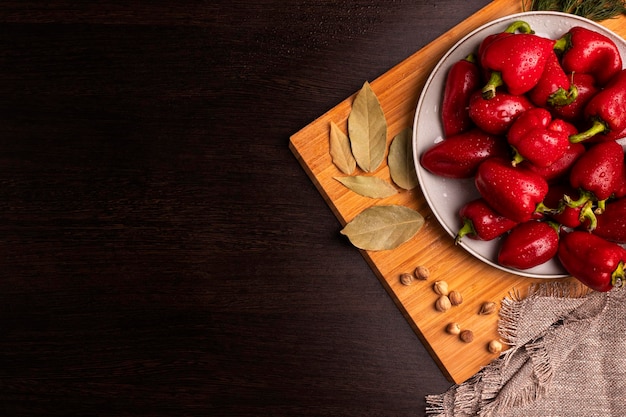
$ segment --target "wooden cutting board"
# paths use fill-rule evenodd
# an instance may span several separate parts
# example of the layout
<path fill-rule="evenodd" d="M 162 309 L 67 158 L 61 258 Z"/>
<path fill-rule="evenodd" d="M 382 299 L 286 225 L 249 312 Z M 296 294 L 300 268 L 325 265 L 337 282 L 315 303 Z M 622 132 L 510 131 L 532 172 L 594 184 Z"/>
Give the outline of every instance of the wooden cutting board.
<path fill-rule="evenodd" d="M 332 177 L 344 175 L 333 165 L 329 152 L 329 124 L 332 120 L 345 132 L 354 94 L 290 137 L 290 148 L 343 226 L 367 207 L 374 205 L 399 204 L 418 210 L 426 219 L 425 225 L 414 238 L 393 250 L 375 252 L 360 251 L 449 380 L 456 383 L 464 382 L 497 356 L 486 349 L 489 342 L 498 338 L 497 327 L 498 314 L 478 315 L 482 302 L 493 301 L 499 308 L 501 300 L 515 292 L 523 297 L 532 284 L 547 281 L 525 278 L 504 272 L 478 261 L 453 242 L 432 214 L 419 188 L 401 192 L 389 198 L 376 200 L 360 196 L 350 191 Z M 449 48 L 470 31 L 494 19 L 522 11 L 520 0 L 496 0 L 406 59 L 372 82 L 371 86 L 381 102 L 388 124 L 388 141 L 405 128 L 412 126 L 416 106 L 422 88 L 432 69 Z M 463 296 L 463 303 L 443 313 L 437 311 L 434 306 L 437 296 L 431 287 L 435 280 L 446 280 L 451 290 L 458 290 Z M 431 272 L 428 281 L 417 281 L 411 286 L 402 285 L 398 277 L 405 272 L 411 272 L 418 266 L 426 266 Z M 447 334 L 444 329 L 449 322 L 458 322 L 462 328 L 473 330 L 475 340 L 468 344 L 461 342 L 458 337 Z M 623 36 L 626 34 L 625 17 L 602 22 L 607 27 Z M 373 174 L 390 182 L 388 166 L 382 166 Z"/>

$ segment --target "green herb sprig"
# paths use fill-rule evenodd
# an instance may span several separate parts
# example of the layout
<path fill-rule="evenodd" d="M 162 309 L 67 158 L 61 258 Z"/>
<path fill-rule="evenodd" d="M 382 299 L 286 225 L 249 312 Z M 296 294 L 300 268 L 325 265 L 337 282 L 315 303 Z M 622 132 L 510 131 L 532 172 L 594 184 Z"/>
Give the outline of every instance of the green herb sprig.
<path fill-rule="evenodd" d="M 622 0 L 522 0 L 522 7 L 524 11 L 556 11 L 568 13 L 584 17 L 594 21 L 600 21 L 616 17 L 622 14 L 626 13 L 626 1 Z"/>

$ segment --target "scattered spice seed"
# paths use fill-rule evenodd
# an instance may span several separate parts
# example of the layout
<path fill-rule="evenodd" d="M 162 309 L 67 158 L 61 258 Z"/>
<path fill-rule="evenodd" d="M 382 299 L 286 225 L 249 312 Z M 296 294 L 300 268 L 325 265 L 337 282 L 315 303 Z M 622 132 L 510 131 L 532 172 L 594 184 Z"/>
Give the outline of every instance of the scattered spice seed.
<path fill-rule="evenodd" d="M 500 353 L 502 350 L 503 346 L 501 342 L 497 340 L 493 340 L 489 342 L 488 347 L 489 352 L 494 353 Z"/>
<path fill-rule="evenodd" d="M 408 286 L 413 284 L 414 278 L 415 277 L 411 274 L 407 273 L 402 273 L 400 276 L 400 282 L 404 285 Z"/>
<path fill-rule="evenodd" d="M 433 285 L 433 289 L 435 293 L 443 296 L 447 296 L 449 293 L 448 285 L 446 281 L 436 281 Z"/>
<path fill-rule="evenodd" d="M 493 302 L 484 302 L 481 306 L 478 314 L 481 315 L 488 315 L 494 313 L 496 309 L 496 304 Z"/>
<path fill-rule="evenodd" d="M 462 294 L 458 291 L 455 290 L 450 292 L 448 296 L 452 305 L 456 306 L 460 305 L 463 301 L 463 299 Z"/>
<path fill-rule="evenodd" d="M 453 335 L 459 335 L 461 331 L 460 325 L 459 324 L 455 322 L 452 322 L 448 324 L 446 328 L 446 332 Z"/>
<path fill-rule="evenodd" d="M 418 280 L 426 280 L 428 279 L 430 275 L 430 271 L 429 270 L 426 266 L 419 266 L 415 268 L 414 274 Z"/>
<path fill-rule="evenodd" d="M 462 341 L 466 343 L 469 343 L 473 341 L 474 339 L 474 335 L 472 331 L 470 330 L 464 330 L 462 331 L 461 331 L 459 336 Z"/>
<path fill-rule="evenodd" d="M 451 308 L 451 304 L 449 298 L 445 295 L 441 295 L 437 300 L 435 304 L 435 307 L 438 311 L 443 312 L 447 311 Z"/>

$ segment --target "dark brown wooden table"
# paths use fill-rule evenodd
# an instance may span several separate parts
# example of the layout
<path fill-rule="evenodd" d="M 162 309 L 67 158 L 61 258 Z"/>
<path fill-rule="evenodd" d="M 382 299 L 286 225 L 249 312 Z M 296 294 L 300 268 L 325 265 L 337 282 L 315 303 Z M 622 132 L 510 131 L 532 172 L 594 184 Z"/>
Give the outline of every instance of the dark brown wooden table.
<path fill-rule="evenodd" d="M 288 148 L 288 137 L 381 74 L 488 3 L 484 0 L 422 1 L 143 1 L 58 2 L 0 1 L 0 331 L 0 416 L 418 416 L 424 413 L 424 395 L 444 392 L 450 385 L 359 253 L 339 233 L 340 225 Z"/>

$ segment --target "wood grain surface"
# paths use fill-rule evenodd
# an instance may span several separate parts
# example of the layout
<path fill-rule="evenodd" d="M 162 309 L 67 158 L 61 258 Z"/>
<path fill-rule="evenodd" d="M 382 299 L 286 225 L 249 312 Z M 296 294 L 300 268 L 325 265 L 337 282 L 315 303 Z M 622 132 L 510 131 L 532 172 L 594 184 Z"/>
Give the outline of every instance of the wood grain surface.
<path fill-rule="evenodd" d="M 490 341 L 499 339 L 497 331 L 498 314 L 484 315 L 478 314 L 484 302 L 494 302 L 499 306 L 502 299 L 513 294 L 523 296 L 531 285 L 549 280 L 531 279 L 508 273 L 482 263 L 454 244 L 453 240 L 437 222 L 418 187 L 410 191 L 404 191 L 384 199 L 373 199 L 360 196 L 345 187 L 334 178 L 343 175 L 332 162 L 329 151 L 329 123 L 334 122 L 347 133 L 347 119 L 355 96 L 350 96 L 291 137 L 291 148 L 337 217 L 344 225 L 368 206 L 398 204 L 415 209 L 426 217 L 426 224 L 413 239 L 394 250 L 361 252 L 415 330 L 422 339 L 443 371 L 453 382 L 462 383 L 497 356 L 486 349 Z M 412 126 L 416 106 L 423 85 L 440 58 L 465 34 L 482 25 L 497 18 L 522 11 L 521 3 L 507 0 L 496 0 L 371 82 L 372 88 L 378 97 L 387 119 L 389 142 L 404 129 Z M 463 303 L 443 313 L 434 308 L 437 297 L 433 290 L 433 282 L 442 280 L 448 283 L 451 290 L 458 290 L 463 295 Z M 432 273 L 427 281 L 408 286 L 402 285 L 399 280 L 401 273 L 412 273 L 417 266 L 426 266 Z M 466 344 L 457 337 L 446 333 L 445 328 L 451 322 L 459 323 L 462 329 L 470 329 L 475 336 L 472 343 Z M 373 175 L 391 182 L 388 167 L 384 164 Z M 619 33 L 623 19 L 614 19 L 607 24 Z M 574 281 L 569 277 L 560 281 Z"/>

